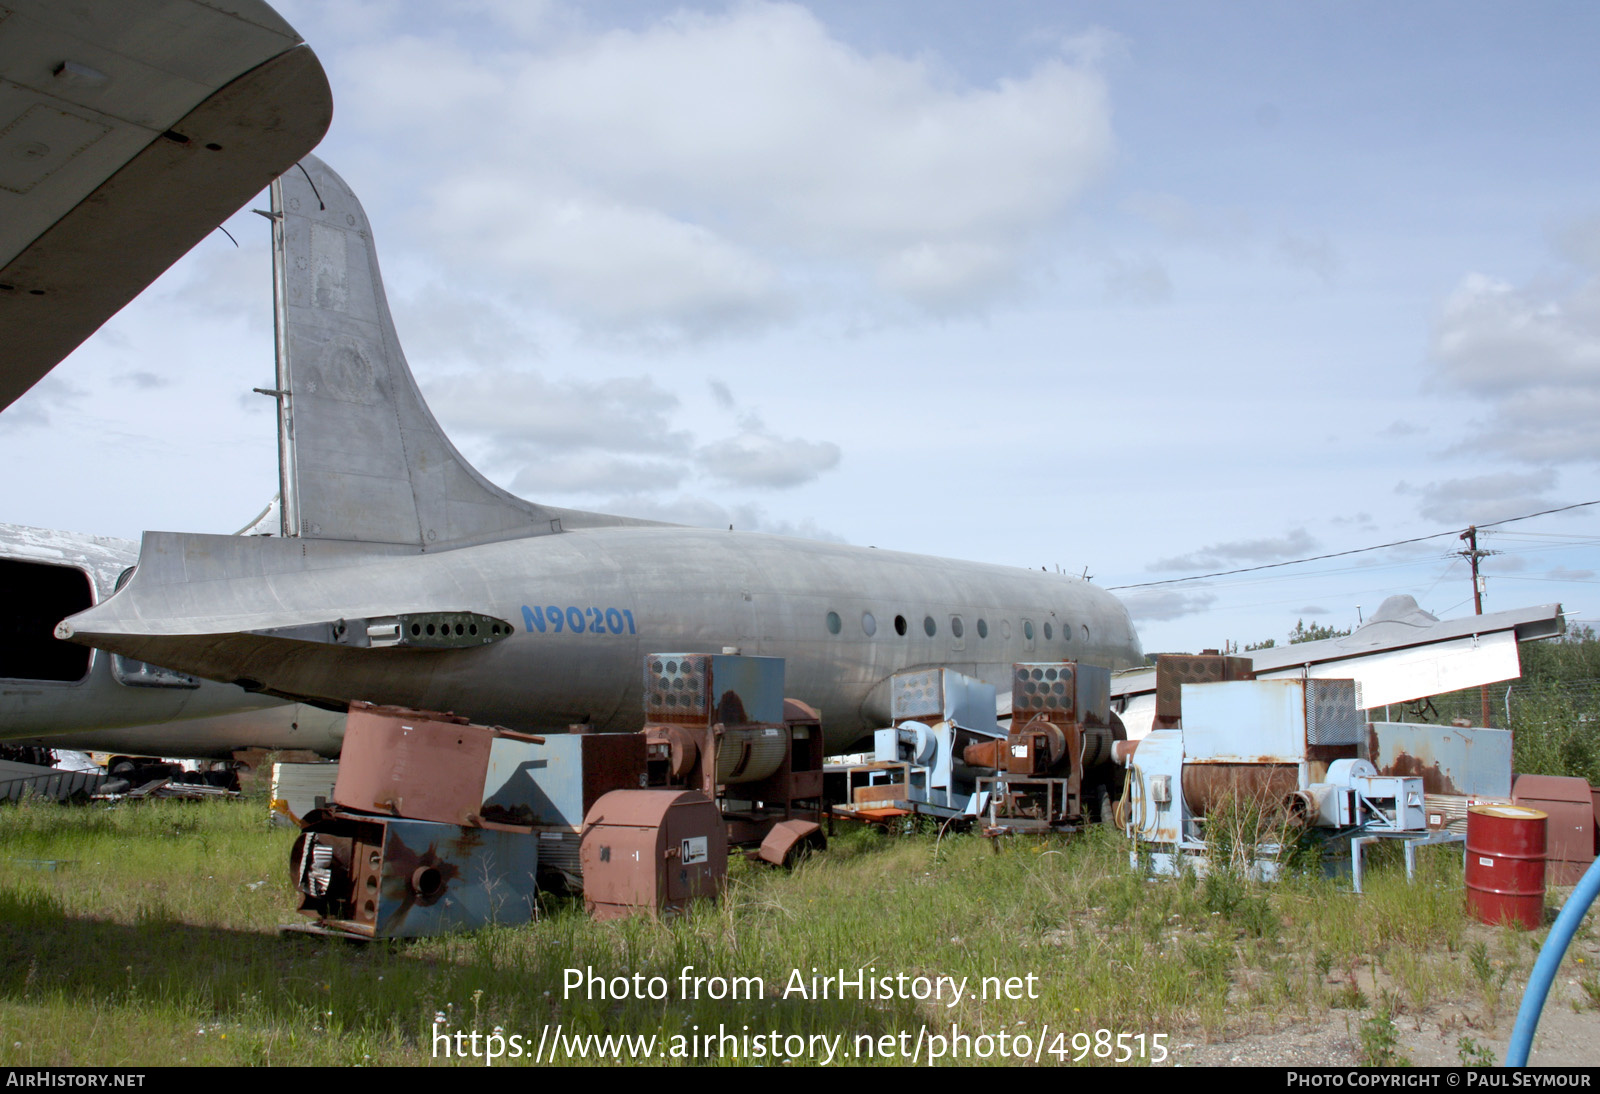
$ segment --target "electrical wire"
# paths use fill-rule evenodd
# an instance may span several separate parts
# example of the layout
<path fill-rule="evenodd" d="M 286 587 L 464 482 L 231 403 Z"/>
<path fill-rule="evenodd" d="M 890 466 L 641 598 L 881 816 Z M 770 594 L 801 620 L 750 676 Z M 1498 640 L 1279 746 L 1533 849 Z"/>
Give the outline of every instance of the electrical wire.
<path fill-rule="evenodd" d="M 1248 567 L 1156 581 L 1107 587 L 1108 591 L 1143 588 L 1202 580 L 1283 567 L 1334 558 L 1343 557 L 1451 536 L 1460 537 L 1465 530 L 1452 530 L 1365 547 Z M 1583 507 L 1600 504 L 1600 499 L 1597 499 L 1475 525 L 1478 530 Z"/>

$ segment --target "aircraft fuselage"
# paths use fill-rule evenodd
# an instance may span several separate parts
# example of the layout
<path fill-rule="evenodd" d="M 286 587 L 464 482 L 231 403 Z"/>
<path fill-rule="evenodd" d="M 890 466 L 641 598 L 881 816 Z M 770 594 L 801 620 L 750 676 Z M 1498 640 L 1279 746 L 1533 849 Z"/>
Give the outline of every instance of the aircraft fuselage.
<path fill-rule="evenodd" d="M 830 748 L 843 748 L 888 718 L 887 679 L 901 669 L 940 665 L 1003 684 L 1014 660 L 1070 660 L 1119 668 L 1140 662 L 1138 641 L 1126 611 L 1112 596 L 1077 578 L 1005 567 L 755 534 L 676 527 L 618 527 L 585 529 L 426 553 L 342 542 L 149 534 L 133 581 L 118 596 L 64 624 L 73 638 L 215 679 L 244 680 L 278 694 L 340 703 L 357 699 L 447 710 L 514 728 L 556 728 L 581 721 L 613 730 L 642 724 L 643 657 L 652 652 L 738 652 L 786 658 L 786 693 L 820 708 Z M 360 648 L 259 633 L 307 623 L 443 611 L 470 612 L 510 622 L 514 633 L 496 643 L 464 649 Z M 245 547 L 264 554 L 242 577 L 235 554 Z M 268 610 L 233 610 L 242 605 L 272 605 Z"/>

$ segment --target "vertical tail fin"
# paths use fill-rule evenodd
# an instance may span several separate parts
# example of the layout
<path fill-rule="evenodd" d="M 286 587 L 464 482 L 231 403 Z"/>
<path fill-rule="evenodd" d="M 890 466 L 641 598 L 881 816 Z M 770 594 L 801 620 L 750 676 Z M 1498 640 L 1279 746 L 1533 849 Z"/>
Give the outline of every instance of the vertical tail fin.
<path fill-rule="evenodd" d="M 424 403 L 398 342 L 382 284 L 370 226 L 358 200 L 341 178 L 319 160 L 309 156 L 272 185 L 281 493 L 284 535 L 435 547 L 557 532 L 564 512 L 528 503 L 489 483 L 453 447 Z"/>

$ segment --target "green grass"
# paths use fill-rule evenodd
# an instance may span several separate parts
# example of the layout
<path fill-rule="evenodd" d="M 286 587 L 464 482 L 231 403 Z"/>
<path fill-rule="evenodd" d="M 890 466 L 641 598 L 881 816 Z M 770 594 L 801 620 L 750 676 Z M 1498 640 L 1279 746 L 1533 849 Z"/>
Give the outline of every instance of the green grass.
<path fill-rule="evenodd" d="M 261 802 L 149 802 L 108 808 L 28 805 L 0 810 L 0 1065 L 319 1064 L 434 1065 L 432 1027 L 522 1036 L 529 1053 L 546 1024 L 567 1033 L 689 1035 L 727 1029 L 834 1037 L 1030 1035 L 1050 1029 L 1048 1048 L 1096 1063 L 1097 1030 L 1163 1038 L 1177 1060 L 1179 1044 L 1260 1032 L 1347 1006 L 1360 1021 L 1375 1002 L 1385 1020 L 1445 995 L 1488 999 L 1502 967 L 1531 965 L 1532 951 L 1515 939 L 1506 953 L 1485 951 L 1490 985 L 1471 973 L 1458 854 L 1425 854 L 1418 884 L 1380 863 L 1369 872 L 1366 898 L 1315 875 L 1263 886 L 1227 872 L 1151 882 L 1130 870 L 1125 842 L 1101 829 L 1071 840 L 991 842 L 971 835 L 889 837 L 853 830 L 789 874 L 736 862 L 725 898 L 665 924 L 645 917 L 597 924 L 572 899 L 548 898 L 536 923 L 439 938 L 365 945 L 277 934 L 279 924 L 298 920 L 286 871 L 291 832 L 265 824 Z M 783 998 L 797 971 L 807 981 L 812 972 L 966 978 L 972 994 L 985 976 L 1011 981 L 1033 997 L 928 1000 Z M 565 969 L 664 978 L 668 1000 L 563 997 Z M 680 974 L 691 965 L 695 975 L 754 978 L 760 999 L 682 999 Z"/>

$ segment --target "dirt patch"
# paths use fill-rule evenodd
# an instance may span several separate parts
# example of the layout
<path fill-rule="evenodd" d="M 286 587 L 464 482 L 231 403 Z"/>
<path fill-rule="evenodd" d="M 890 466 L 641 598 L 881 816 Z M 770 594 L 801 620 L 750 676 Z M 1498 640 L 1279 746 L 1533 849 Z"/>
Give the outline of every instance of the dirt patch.
<path fill-rule="evenodd" d="M 1227 1066 L 1362 1066 L 1366 1061 L 1361 1028 L 1374 1012 L 1369 1007 L 1359 1010 L 1331 1010 L 1318 1018 L 1285 1021 L 1260 1031 L 1207 1039 L 1203 1033 L 1174 1036 L 1170 1065 L 1188 1067 Z M 1526 976 L 1507 979 L 1492 1015 L 1482 997 L 1444 1000 L 1420 1010 L 1404 1008 L 1393 1017 L 1396 1052 L 1415 1066 L 1454 1066 L 1503 1061 L 1526 983 Z M 1591 939 L 1573 943 L 1542 1012 L 1528 1062 L 1533 1066 L 1592 1067 L 1600 1064 L 1600 1007 L 1572 969 L 1600 967 L 1600 942 Z M 1370 1000 L 1393 988 L 1385 973 L 1365 969 L 1357 986 Z M 1473 940 L 1496 940 L 1494 928 L 1473 928 Z M 1462 953 L 1463 973 L 1470 977 L 1470 957 Z"/>

